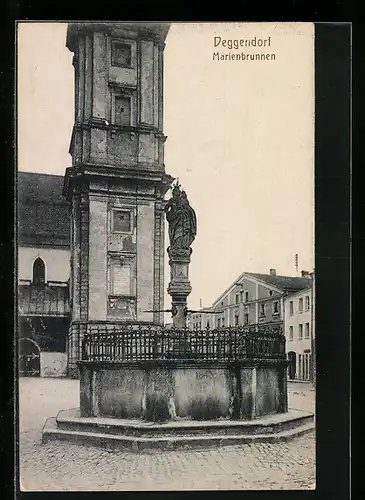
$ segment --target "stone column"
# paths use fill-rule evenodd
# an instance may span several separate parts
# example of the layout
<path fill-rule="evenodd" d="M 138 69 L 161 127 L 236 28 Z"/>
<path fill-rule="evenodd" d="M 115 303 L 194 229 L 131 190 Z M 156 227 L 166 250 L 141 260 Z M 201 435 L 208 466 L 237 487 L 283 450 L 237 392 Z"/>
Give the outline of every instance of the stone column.
<path fill-rule="evenodd" d="M 186 249 L 174 249 L 168 248 L 169 262 L 171 272 L 170 277 L 170 281 L 167 292 L 172 296 L 172 304 L 173 326 L 177 328 L 185 328 L 186 324 L 187 308 L 187 297 L 191 292 L 192 288 L 189 279 L 189 272 L 190 256 L 192 252 L 192 248 Z"/>

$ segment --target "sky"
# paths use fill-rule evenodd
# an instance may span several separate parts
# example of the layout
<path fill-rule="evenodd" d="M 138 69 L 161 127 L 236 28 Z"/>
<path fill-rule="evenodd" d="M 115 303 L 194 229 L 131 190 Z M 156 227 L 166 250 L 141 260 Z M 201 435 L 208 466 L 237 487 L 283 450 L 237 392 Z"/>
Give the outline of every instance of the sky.
<path fill-rule="evenodd" d="M 265 273 L 274 267 L 279 275 L 296 276 L 294 254 L 299 254 L 299 270 L 314 270 L 314 30 L 312 23 L 172 24 L 166 39 L 164 70 L 164 132 L 168 137 L 165 146 L 166 172 L 179 179 L 197 215 L 197 235 L 194 241 L 190 267 L 191 294 L 188 298 L 189 308 L 208 307 L 243 271 Z M 21 23 L 18 28 L 18 170 L 63 175 L 72 160 L 68 152 L 74 117 L 74 79 L 71 53 L 65 46 L 67 24 L 62 23 Z M 275 54 L 275 60 L 255 61 L 213 60 L 214 52 L 252 54 L 257 52 Z M 228 40 L 269 40 L 265 48 L 243 47 L 237 50 L 222 46 L 214 47 L 215 37 Z M 167 287 L 169 276 L 168 262 L 166 258 L 165 274 Z M 170 297 L 166 294 L 165 307 L 170 306 Z"/>

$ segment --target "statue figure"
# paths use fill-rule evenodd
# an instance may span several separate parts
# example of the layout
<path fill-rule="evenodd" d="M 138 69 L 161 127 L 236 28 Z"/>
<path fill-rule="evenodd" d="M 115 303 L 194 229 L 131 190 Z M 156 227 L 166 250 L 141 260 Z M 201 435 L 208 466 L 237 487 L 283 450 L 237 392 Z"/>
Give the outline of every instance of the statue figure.
<path fill-rule="evenodd" d="M 172 191 L 172 197 L 167 202 L 164 209 L 169 226 L 170 249 L 175 250 L 188 250 L 195 238 L 197 231 L 197 224 L 195 211 L 193 209 L 190 205 L 185 191 L 181 191 L 179 183 L 177 182 Z"/>

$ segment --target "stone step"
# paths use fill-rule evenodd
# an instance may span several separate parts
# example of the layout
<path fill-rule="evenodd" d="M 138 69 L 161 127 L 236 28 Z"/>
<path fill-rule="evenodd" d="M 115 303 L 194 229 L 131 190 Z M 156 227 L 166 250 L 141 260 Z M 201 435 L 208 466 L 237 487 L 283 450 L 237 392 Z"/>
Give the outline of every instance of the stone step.
<path fill-rule="evenodd" d="M 211 435 L 217 436 L 274 434 L 283 431 L 299 427 L 313 422 L 313 414 L 299 411 L 291 411 L 285 414 L 277 414 L 250 421 L 233 421 L 229 420 L 207 421 L 201 421 L 181 420 L 160 424 L 118 419 L 90 417 L 91 418 L 80 417 L 78 408 L 70 410 L 63 410 L 59 412 L 56 419 L 57 427 L 63 430 L 86 432 L 150 438 L 165 437 Z"/>
<path fill-rule="evenodd" d="M 272 434 L 260 434 L 215 435 L 178 436 L 148 437 L 150 438 L 124 435 L 118 435 L 95 432 L 65 429 L 60 429 L 57 424 L 56 418 L 51 418 L 47 420 L 42 433 L 42 442 L 45 443 L 53 441 L 67 441 L 83 445 L 96 446 L 108 449 L 123 449 L 127 451 L 137 452 L 144 451 L 157 451 L 183 449 L 208 449 L 214 447 L 239 445 L 256 442 L 274 443 L 280 441 L 286 441 L 298 436 L 314 431 L 314 423 L 310 422 L 294 428 L 285 430 Z"/>

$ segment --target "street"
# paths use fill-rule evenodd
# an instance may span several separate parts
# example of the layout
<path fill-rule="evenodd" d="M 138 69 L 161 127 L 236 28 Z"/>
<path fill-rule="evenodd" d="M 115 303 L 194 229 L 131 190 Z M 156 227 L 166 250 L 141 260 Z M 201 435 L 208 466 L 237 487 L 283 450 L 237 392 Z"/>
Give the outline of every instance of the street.
<path fill-rule="evenodd" d="M 60 442 L 41 444 L 41 432 L 46 419 L 57 414 L 60 409 L 78 407 L 79 385 L 78 380 L 42 378 L 19 378 L 20 474 L 21 490 L 26 491 L 66 491 L 189 490 L 246 490 L 313 489 L 315 485 L 315 437 L 313 432 L 286 442 L 272 444 L 260 443 L 230 446 L 204 451 L 185 450 L 135 454 L 123 451 L 112 451 Z M 307 411 L 314 411 L 315 393 L 309 384 L 288 383 L 289 407 Z"/>

